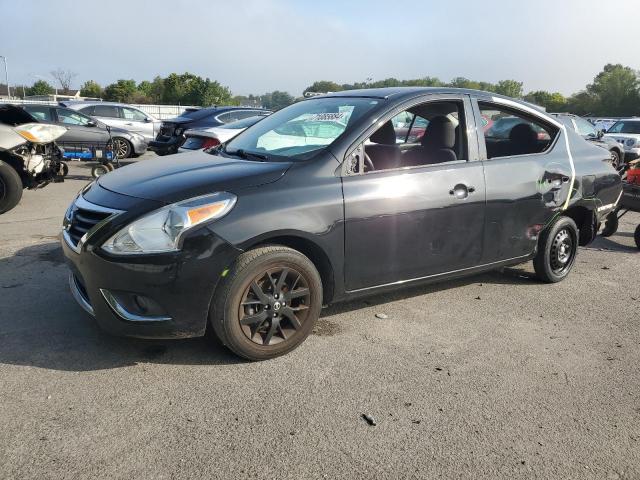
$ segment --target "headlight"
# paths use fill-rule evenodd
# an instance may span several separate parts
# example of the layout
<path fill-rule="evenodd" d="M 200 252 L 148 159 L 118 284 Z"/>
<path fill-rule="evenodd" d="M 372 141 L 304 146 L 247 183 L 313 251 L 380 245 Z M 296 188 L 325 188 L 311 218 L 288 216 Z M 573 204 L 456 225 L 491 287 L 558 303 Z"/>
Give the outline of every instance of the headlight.
<path fill-rule="evenodd" d="M 32 143 L 49 143 L 54 141 L 63 135 L 67 132 L 67 128 L 58 125 L 54 125 L 35 123 L 29 123 L 18 126 L 13 130 L 21 136 Z"/>
<path fill-rule="evenodd" d="M 191 199 L 165 207 L 150 213 L 135 221 L 119 231 L 102 245 L 102 249 L 110 253 L 120 255 L 157 253 L 175 251 L 181 249 L 181 239 L 184 234 L 191 229 L 206 222 L 220 218 L 227 214 L 233 207 L 236 201 L 236 196 L 226 192 L 217 193 Z"/>
<path fill-rule="evenodd" d="M 636 141 L 635 139 L 631 138 L 629 139 L 627 139 L 625 143 L 627 145 L 625 146 L 631 147 L 635 145 Z"/>

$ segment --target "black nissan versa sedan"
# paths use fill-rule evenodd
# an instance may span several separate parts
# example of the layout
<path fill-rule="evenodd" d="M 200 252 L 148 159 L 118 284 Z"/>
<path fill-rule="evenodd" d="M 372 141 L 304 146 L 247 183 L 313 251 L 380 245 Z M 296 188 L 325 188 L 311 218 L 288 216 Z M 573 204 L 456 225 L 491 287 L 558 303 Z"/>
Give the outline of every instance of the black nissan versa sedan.
<path fill-rule="evenodd" d="M 62 245 L 71 270 L 70 287 L 75 298 L 108 332 L 151 339 L 201 336 L 209 326 L 234 353 L 252 360 L 268 359 L 291 351 L 310 334 L 323 305 L 424 282 L 441 281 L 531 260 L 541 282 L 558 282 L 567 276 L 575 262 L 578 246 L 592 242 L 604 217 L 615 208 L 621 193 L 621 179 L 611 166 L 608 151 L 591 144 L 547 114 L 514 100 L 484 92 L 441 88 L 396 88 L 341 92 L 300 101 L 269 116 L 217 149 L 132 165 L 100 177 L 81 192 L 65 214 Z M 506 137 L 492 138 L 490 125 L 505 117 L 520 117 Z"/>

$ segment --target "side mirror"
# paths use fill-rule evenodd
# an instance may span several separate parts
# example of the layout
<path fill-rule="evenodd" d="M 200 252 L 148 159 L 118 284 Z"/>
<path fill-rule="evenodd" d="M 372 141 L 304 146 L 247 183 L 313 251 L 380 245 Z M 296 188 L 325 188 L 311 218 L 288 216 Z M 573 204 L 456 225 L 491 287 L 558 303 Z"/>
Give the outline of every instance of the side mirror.
<path fill-rule="evenodd" d="M 144 120 L 144 122 L 149 123 L 153 121 L 151 118 L 147 117 Z"/>
<path fill-rule="evenodd" d="M 96 127 L 97 125 L 98 124 L 94 121 L 91 121 L 87 122 L 86 126 L 89 127 Z"/>
<path fill-rule="evenodd" d="M 605 130 L 598 130 L 597 134 L 597 138 L 600 139 L 604 136 L 605 132 Z"/>

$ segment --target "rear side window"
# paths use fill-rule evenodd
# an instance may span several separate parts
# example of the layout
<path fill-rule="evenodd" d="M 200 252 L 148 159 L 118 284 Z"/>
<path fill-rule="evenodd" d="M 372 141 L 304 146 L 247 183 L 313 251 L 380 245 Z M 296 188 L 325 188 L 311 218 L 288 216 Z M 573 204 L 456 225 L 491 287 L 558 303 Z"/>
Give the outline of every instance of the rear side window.
<path fill-rule="evenodd" d="M 104 105 L 96 105 L 94 108 L 94 116 L 102 117 L 117 118 L 119 117 L 118 112 L 118 108 L 114 106 Z"/>
<path fill-rule="evenodd" d="M 139 110 L 127 107 L 122 107 L 123 118 L 138 121 L 143 121 L 147 118 L 145 114 Z"/>
<path fill-rule="evenodd" d="M 558 132 L 556 128 L 522 112 L 512 109 L 508 109 L 496 104 L 484 103 L 479 103 L 482 122 L 482 126 L 488 158 L 494 158 L 542 153 L 548 150 Z"/>

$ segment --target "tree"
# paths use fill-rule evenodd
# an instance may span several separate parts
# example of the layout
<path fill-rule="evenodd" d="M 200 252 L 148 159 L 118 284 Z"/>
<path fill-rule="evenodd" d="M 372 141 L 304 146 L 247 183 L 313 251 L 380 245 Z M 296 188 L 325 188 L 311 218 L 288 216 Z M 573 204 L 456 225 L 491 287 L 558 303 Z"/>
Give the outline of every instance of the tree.
<path fill-rule="evenodd" d="M 80 95 L 84 97 L 101 98 L 103 93 L 102 88 L 98 83 L 92 80 L 87 80 L 82 86 L 80 90 Z"/>
<path fill-rule="evenodd" d="M 64 70 L 59 68 L 50 72 L 51 76 L 59 83 L 63 94 L 70 91 L 72 81 L 77 75 L 76 73 L 69 70 Z"/>
<path fill-rule="evenodd" d="M 620 64 L 607 64 L 604 68 L 594 79 L 593 83 L 587 86 L 586 93 L 592 97 L 594 110 L 591 114 L 598 115 L 625 116 L 637 114 L 640 103 L 639 89 L 640 83 L 637 72 L 629 67 L 626 67 Z"/>
<path fill-rule="evenodd" d="M 104 90 L 104 96 L 106 100 L 127 103 L 132 103 L 137 91 L 136 81 L 132 80 L 128 80 L 120 79 L 115 83 L 108 85 Z"/>
<path fill-rule="evenodd" d="M 273 92 L 265 94 L 261 96 L 261 103 L 264 108 L 271 110 L 278 110 L 283 108 L 293 103 L 294 103 L 294 97 L 289 94 L 285 92 L 279 91 L 273 91 Z"/>
<path fill-rule="evenodd" d="M 162 102 L 164 87 L 164 80 L 161 76 L 156 76 L 152 82 L 146 81 L 146 80 L 139 83 L 137 87 L 140 93 L 144 94 L 148 99 L 152 103 L 160 103 Z"/>
<path fill-rule="evenodd" d="M 561 93 L 557 92 L 552 93 L 540 90 L 538 91 L 530 92 L 524 96 L 524 100 L 531 103 L 544 107 L 549 112 L 560 112 L 565 110 L 567 105 L 567 100 Z"/>
<path fill-rule="evenodd" d="M 317 81 L 303 91 L 303 94 L 306 94 L 308 92 L 323 93 L 340 91 L 344 90 L 343 86 L 331 81 L 326 81 Z"/>
<path fill-rule="evenodd" d="M 42 95 L 46 95 L 53 94 L 55 90 L 49 83 L 44 80 L 37 80 L 31 87 L 27 89 L 26 93 L 30 96 Z"/>
<path fill-rule="evenodd" d="M 477 89 L 481 88 L 479 82 L 473 81 L 468 79 L 464 77 L 456 77 L 450 82 L 449 86 L 456 88 Z"/>
<path fill-rule="evenodd" d="M 521 98 L 523 94 L 523 89 L 522 91 L 523 84 L 522 82 L 518 82 L 514 80 L 500 80 L 495 86 L 495 93 L 515 98 Z"/>

